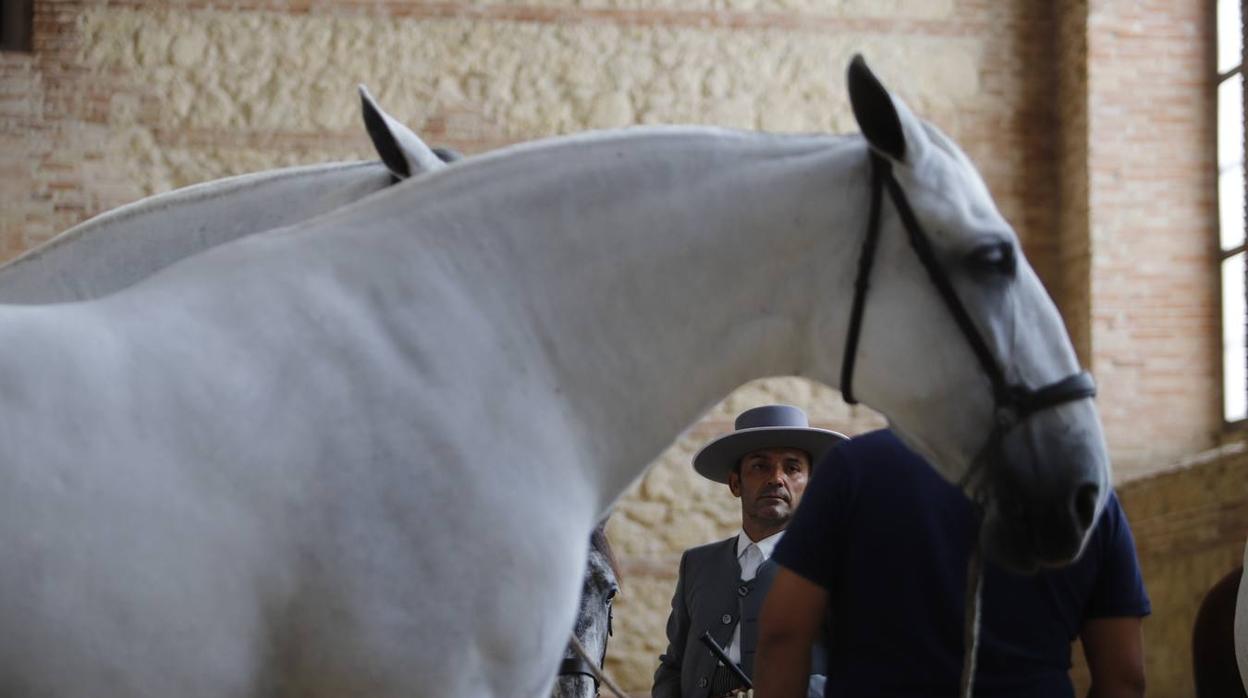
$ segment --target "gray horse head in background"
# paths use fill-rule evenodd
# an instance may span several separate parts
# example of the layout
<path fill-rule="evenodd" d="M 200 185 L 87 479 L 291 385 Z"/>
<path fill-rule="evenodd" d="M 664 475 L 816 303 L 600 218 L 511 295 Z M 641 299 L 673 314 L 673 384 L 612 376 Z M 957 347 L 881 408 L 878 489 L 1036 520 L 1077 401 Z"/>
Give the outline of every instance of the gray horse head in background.
<path fill-rule="evenodd" d="M 573 633 L 600 669 L 605 663 L 608 642 L 612 631 L 612 602 L 619 590 L 619 574 L 618 567 L 605 533 L 605 521 L 592 534 L 577 618 Z M 560 667 L 559 676 L 552 693 L 552 698 L 592 698 L 600 693 L 597 680 L 569 644 Z"/>

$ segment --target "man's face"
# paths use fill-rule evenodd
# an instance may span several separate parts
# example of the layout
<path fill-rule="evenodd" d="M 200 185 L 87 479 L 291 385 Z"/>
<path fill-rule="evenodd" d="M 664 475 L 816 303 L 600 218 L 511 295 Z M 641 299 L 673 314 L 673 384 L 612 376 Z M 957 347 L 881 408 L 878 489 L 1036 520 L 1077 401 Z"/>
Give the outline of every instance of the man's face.
<path fill-rule="evenodd" d="M 811 468 L 809 457 L 803 450 L 785 448 L 768 448 L 750 452 L 744 456 L 735 472 L 730 472 L 728 478 L 731 492 L 742 499 L 742 517 L 773 526 L 786 524 L 793 515 L 807 484 Z"/>

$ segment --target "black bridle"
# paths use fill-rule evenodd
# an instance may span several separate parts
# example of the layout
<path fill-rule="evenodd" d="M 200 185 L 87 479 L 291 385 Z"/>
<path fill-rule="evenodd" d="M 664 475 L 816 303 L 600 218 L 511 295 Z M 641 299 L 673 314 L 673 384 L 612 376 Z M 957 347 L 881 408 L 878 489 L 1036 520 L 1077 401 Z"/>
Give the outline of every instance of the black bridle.
<path fill-rule="evenodd" d="M 886 188 L 909 236 L 909 242 L 970 345 L 982 369 L 991 382 L 994 399 L 994 428 L 989 437 L 985 452 L 1009 429 L 1036 412 L 1065 403 L 1096 396 L 1096 385 L 1088 372 L 1081 371 L 1037 389 L 1008 381 L 957 295 L 949 278 L 937 262 L 929 240 L 918 221 L 887 160 L 872 151 L 872 196 L 867 229 L 861 252 L 841 374 L 841 392 L 847 403 L 857 404 L 852 387 L 854 367 L 871 271 L 879 236 L 883 192 Z"/>
<path fill-rule="evenodd" d="M 593 683 L 595 696 L 600 694 L 600 683 L 598 676 L 605 664 L 605 660 L 609 638 L 613 636 L 613 605 L 608 604 L 607 640 L 603 643 L 603 650 L 597 667 L 598 673 L 583 657 L 577 656 L 564 658 L 559 665 L 558 676 L 587 676 Z"/>

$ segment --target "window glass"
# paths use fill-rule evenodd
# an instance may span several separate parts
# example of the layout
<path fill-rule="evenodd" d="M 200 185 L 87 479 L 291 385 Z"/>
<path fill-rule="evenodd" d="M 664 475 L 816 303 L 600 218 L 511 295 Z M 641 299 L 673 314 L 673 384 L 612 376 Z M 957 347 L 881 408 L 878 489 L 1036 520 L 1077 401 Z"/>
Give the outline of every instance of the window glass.
<path fill-rule="evenodd" d="M 1218 196 L 1220 224 L 1220 242 L 1222 249 L 1226 250 L 1234 248 L 1244 243 L 1245 239 L 1244 231 L 1245 225 L 1244 198 L 1245 194 L 1244 167 L 1240 165 L 1224 171 L 1219 175 L 1219 192 Z"/>
<path fill-rule="evenodd" d="M 1248 416 L 1248 353 L 1246 349 L 1246 322 L 1248 318 L 1245 305 L 1245 252 L 1240 252 L 1224 260 L 1222 266 L 1223 385 L 1224 403 L 1224 417 L 1226 421 L 1238 421 Z"/>
<path fill-rule="evenodd" d="M 1219 73 L 1224 73 L 1240 64 L 1241 58 L 1242 37 L 1240 0 L 1218 0 L 1217 7 L 1217 36 L 1218 50 L 1217 69 Z"/>
<path fill-rule="evenodd" d="M 1240 73 L 1225 80 L 1219 85 L 1217 97 L 1218 103 L 1218 165 L 1220 169 L 1240 163 L 1243 159 L 1243 114 L 1242 91 L 1243 78 Z"/>

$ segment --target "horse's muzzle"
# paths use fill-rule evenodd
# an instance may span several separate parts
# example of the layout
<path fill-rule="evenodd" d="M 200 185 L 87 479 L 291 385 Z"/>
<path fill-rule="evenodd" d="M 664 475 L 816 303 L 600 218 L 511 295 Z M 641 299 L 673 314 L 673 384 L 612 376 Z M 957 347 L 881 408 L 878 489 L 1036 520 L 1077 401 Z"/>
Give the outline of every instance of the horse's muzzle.
<path fill-rule="evenodd" d="M 1065 565 L 1075 560 L 1083 550 L 1109 492 L 1103 450 L 1098 441 L 1071 436 L 1041 438 L 1045 433 L 1021 425 L 1002 438 L 985 457 L 992 459 L 983 483 L 984 515 L 980 540 L 989 559 L 1013 572 L 1031 573 L 1040 568 Z"/>

